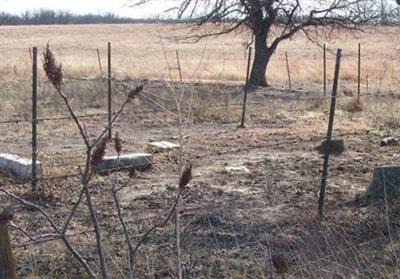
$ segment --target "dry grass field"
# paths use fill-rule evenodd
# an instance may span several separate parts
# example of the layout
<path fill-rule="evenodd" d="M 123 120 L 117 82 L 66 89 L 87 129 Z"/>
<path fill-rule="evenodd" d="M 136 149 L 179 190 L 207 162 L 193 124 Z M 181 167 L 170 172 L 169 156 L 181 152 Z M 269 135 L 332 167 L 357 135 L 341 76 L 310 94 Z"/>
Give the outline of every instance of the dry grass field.
<path fill-rule="evenodd" d="M 245 61 L 241 43 L 249 38 L 244 34 L 230 35 L 194 44 L 177 43 L 166 39 L 182 32 L 177 26 L 147 25 L 90 26 L 0 27 L 0 68 L 0 122 L 16 118 L 29 120 L 31 107 L 29 48 L 36 45 L 42 49 L 49 41 L 58 59 L 62 60 L 65 76 L 64 89 L 78 114 L 103 113 L 107 106 L 107 81 L 101 78 L 95 49 L 100 48 L 104 71 L 106 67 L 106 45 L 109 40 L 113 44 L 114 99 L 114 109 L 122 102 L 129 88 L 144 83 L 144 92 L 128 109 L 114 127 L 122 139 L 123 153 L 148 151 L 147 143 L 152 140 L 179 142 L 178 113 L 174 101 L 175 93 L 182 97 L 183 111 L 182 139 L 184 158 L 193 162 L 193 179 L 184 196 L 181 214 L 182 258 L 184 278 L 268 278 L 268 251 L 284 257 L 288 263 L 286 278 L 398 278 L 400 270 L 400 208 L 398 204 L 363 199 L 375 166 L 396 164 L 400 156 L 397 145 L 380 147 L 381 135 L 400 137 L 400 40 L 398 28 L 379 28 L 354 38 L 348 34 L 341 34 L 328 45 L 333 50 L 340 46 L 344 52 L 333 137 L 345 140 L 344 154 L 331 157 L 328 179 L 326 217 L 322 223 L 318 222 L 316 206 L 321 174 L 322 159 L 316 149 L 325 137 L 330 99 L 322 98 L 322 51 L 300 35 L 280 46 L 269 68 L 270 88 L 260 88 L 250 93 L 245 129 L 238 129 L 245 71 Z M 60 225 L 67 216 L 67 209 L 75 202 L 80 190 L 79 177 L 55 178 L 79 173 L 83 166 L 84 148 L 73 120 L 39 121 L 38 132 L 38 156 L 43 165 L 42 192 L 38 202 Z M 26 232 L 34 236 L 51 232 L 44 218 L 31 208 L 18 205 L 6 195 L 0 195 L 0 204 L 13 205 L 15 216 L 11 233 L 19 278 L 88 278 L 59 240 L 33 244 Z M 178 173 L 178 151 L 155 153 L 152 169 L 138 174 L 119 195 L 134 243 L 153 225 L 161 220 L 173 203 Z M 111 278 L 126 278 L 127 254 L 124 238 L 110 194 L 110 182 L 123 185 L 128 175 L 122 172 L 105 176 L 96 175 L 90 185 L 102 229 Z M 148 237 L 138 253 L 137 278 L 176 278 L 175 222 L 171 221 Z M 84 202 L 79 208 L 67 236 L 92 267 L 99 267 L 89 213 Z M 0 151 L 30 157 L 30 122 L 1 123 Z M 42 73 L 39 85 L 39 117 L 53 117 L 68 114 L 64 105 Z M 361 105 L 347 93 L 356 89 L 358 41 L 363 45 L 363 77 L 369 76 L 369 92 L 363 80 Z M 16 185 L 10 177 L 0 174 L 0 187 L 29 199 L 30 184 Z M 106 124 L 106 117 L 100 116 L 83 120 L 91 140 Z M 179 50 L 185 83 L 177 82 L 178 76 L 175 70 L 170 81 L 165 58 L 175 67 L 175 50 Z M 293 83 L 293 90 L 287 90 L 284 51 L 289 53 Z M 331 86 L 334 55 L 329 53 L 329 93 Z M 228 171 L 226 167 L 244 167 L 250 172 Z M 110 147 L 106 154 L 114 154 Z"/>
<path fill-rule="evenodd" d="M 40 53 L 49 42 L 63 64 L 65 77 L 73 79 L 90 79 L 102 77 L 97 56 L 97 48 L 100 52 L 103 76 L 107 67 L 107 42 L 111 42 L 113 51 L 112 58 L 113 76 L 118 79 L 147 79 L 151 80 L 170 79 L 178 80 L 179 76 L 176 68 L 176 49 L 180 55 L 183 79 L 189 81 L 214 82 L 242 82 L 245 78 L 246 63 L 242 43 L 251 40 L 250 34 L 239 33 L 227 35 L 202 41 L 196 44 L 188 44 L 174 39 L 189 32 L 181 26 L 152 24 L 146 25 L 108 25 L 60 26 L 0 27 L 1 44 L 0 48 L 1 60 L 0 67 L 1 81 L 0 96 L 2 100 L 0 105 L 2 118 L 11 115 L 24 116 L 30 106 L 28 96 L 23 95 L 30 89 L 31 77 L 30 57 L 29 50 L 34 46 L 38 46 Z M 326 43 L 330 52 L 327 56 L 327 71 L 328 81 L 332 80 L 336 48 L 343 48 L 343 58 L 341 72 L 341 90 L 355 93 L 357 76 L 357 53 L 358 43 L 362 43 L 362 88 L 365 92 L 367 85 L 370 92 L 395 91 L 400 85 L 400 47 L 399 28 L 387 28 L 369 29 L 355 37 L 353 34 L 339 34 Z M 272 85 L 277 88 L 288 87 L 285 57 L 285 51 L 288 51 L 292 82 L 295 88 L 322 90 L 322 52 L 321 48 L 307 41 L 303 35 L 299 34 L 291 40 L 283 43 L 278 49 L 269 66 L 267 76 Z M 92 102 L 96 92 L 84 94 L 87 101 Z M 93 90 L 93 88 L 83 88 L 83 90 Z M 321 44 L 326 41 L 321 37 Z M 100 90 L 98 84 L 96 90 Z"/>
<path fill-rule="evenodd" d="M 184 79 L 219 81 L 243 81 L 245 74 L 245 62 L 242 43 L 251 40 L 250 34 L 240 33 L 227 35 L 202 41 L 196 45 L 173 41 L 177 37 L 190 31 L 182 30 L 182 26 L 149 24 L 150 25 L 138 25 L 103 25 L 67 26 L 0 27 L 1 44 L 0 49 L 2 56 L 0 70 L 2 77 L 29 75 L 29 48 L 36 46 L 42 49 L 48 41 L 56 51 L 64 65 L 67 77 L 97 76 L 99 72 L 96 49 L 100 48 L 104 71 L 106 67 L 106 52 L 107 42 L 111 42 L 113 49 L 113 73 L 118 77 L 157 79 L 169 76 L 162 47 L 163 43 L 169 64 L 176 67 L 175 51 L 179 49 Z M 361 42 L 363 50 L 363 79 L 368 74 L 372 88 L 393 85 L 398 81 L 400 71 L 399 66 L 399 28 L 387 28 L 370 29 L 356 37 L 351 34 L 339 34 L 330 42 L 326 42 L 330 50 L 334 53 L 336 48 L 343 48 L 344 58 L 342 70 L 342 80 L 355 82 L 357 76 L 357 44 Z M 278 83 L 286 83 L 286 69 L 284 53 L 288 52 L 294 82 L 300 84 L 321 82 L 322 52 L 319 47 L 308 42 L 303 35 L 299 34 L 293 40 L 283 43 L 277 51 L 269 68 L 268 76 L 271 81 Z M 331 77 L 333 72 L 334 54 L 327 56 L 329 61 L 328 68 Z M 325 42 L 322 37 L 320 44 Z"/>

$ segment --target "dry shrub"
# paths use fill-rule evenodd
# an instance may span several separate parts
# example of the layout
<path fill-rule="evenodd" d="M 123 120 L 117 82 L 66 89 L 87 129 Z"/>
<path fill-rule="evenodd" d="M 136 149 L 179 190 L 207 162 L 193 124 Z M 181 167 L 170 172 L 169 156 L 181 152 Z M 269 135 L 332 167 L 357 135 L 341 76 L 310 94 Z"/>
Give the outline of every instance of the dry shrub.
<path fill-rule="evenodd" d="M 281 117 L 281 115 L 278 115 L 271 111 L 266 110 L 266 111 L 260 113 L 260 112 L 255 113 L 257 112 L 249 113 L 248 116 L 248 121 L 251 121 L 252 123 L 259 124 L 274 124 L 280 119 L 285 117 Z"/>
<path fill-rule="evenodd" d="M 382 126 L 385 127 L 393 129 L 400 128 L 400 119 L 398 115 L 392 112 L 389 112 L 381 116 L 381 121 L 380 121 Z"/>
<path fill-rule="evenodd" d="M 326 104 L 327 104 L 326 99 L 321 97 L 322 98 L 317 98 L 309 101 L 311 102 L 308 105 L 307 110 L 310 111 L 317 111 L 326 110 L 327 108 Z"/>
<path fill-rule="evenodd" d="M 204 105 L 198 108 L 193 108 L 193 119 L 194 123 L 210 122 L 223 123 L 238 123 L 240 119 L 241 112 L 241 108 L 237 107 L 216 107 Z"/>
<path fill-rule="evenodd" d="M 365 107 L 364 103 L 356 98 L 352 98 L 349 102 L 345 103 L 342 107 L 343 110 L 352 113 L 359 112 L 363 111 Z"/>

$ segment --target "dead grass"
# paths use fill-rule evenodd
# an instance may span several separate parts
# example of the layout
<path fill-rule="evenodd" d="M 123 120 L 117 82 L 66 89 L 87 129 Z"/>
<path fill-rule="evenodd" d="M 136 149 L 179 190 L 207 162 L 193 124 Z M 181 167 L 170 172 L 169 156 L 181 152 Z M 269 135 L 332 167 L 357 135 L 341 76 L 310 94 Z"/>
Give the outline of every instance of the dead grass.
<path fill-rule="evenodd" d="M 350 113 L 360 112 L 364 109 L 365 105 L 362 101 L 363 100 L 359 100 L 357 97 L 353 97 L 355 98 L 352 98 L 342 106 L 342 109 Z"/>
<path fill-rule="evenodd" d="M 102 76 L 98 66 L 96 48 L 100 49 L 103 68 L 106 69 L 106 42 L 112 42 L 113 54 L 113 75 L 119 79 L 129 78 L 130 80 L 170 78 L 167 63 L 172 67 L 176 66 L 175 50 L 179 50 L 184 79 L 194 81 L 242 84 L 245 77 L 246 62 L 243 56 L 242 42 L 250 39 L 248 34 L 233 34 L 211 39 L 195 44 L 184 44 L 168 39 L 182 33 L 182 26 L 172 25 L 137 25 L 36 26 L 0 27 L 0 36 L 4 39 L 0 49 L 1 57 L 0 72 L 1 76 L 0 83 L 0 119 L 20 118 L 29 119 L 31 103 L 30 96 L 31 85 L 29 48 L 36 45 L 40 54 L 48 41 L 63 64 L 66 86 L 69 90 L 68 94 L 75 99 L 74 106 L 82 112 L 102 112 L 106 106 L 106 82 L 80 82 L 80 78 L 98 78 Z M 398 94 L 400 70 L 398 28 L 380 28 L 360 34 L 357 39 L 347 34 L 339 34 L 329 45 L 331 51 L 340 46 L 344 51 L 341 72 L 341 91 L 356 92 L 357 59 L 357 42 L 363 43 L 362 86 L 362 93 L 366 93 L 366 75 L 369 80 L 369 93 L 391 91 Z M 295 88 L 320 90 L 322 81 L 322 51 L 299 34 L 293 40 L 283 43 L 276 52 L 268 69 L 268 78 L 275 87 L 287 86 L 284 52 L 288 50 L 290 62 L 292 79 Z M 40 71 L 39 93 L 40 111 L 41 116 L 64 113 L 61 105 Z M 328 55 L 328 94 L 329 94 L 334 65 L 334 55 Z M 164 37 L 163 43 L 168 63 L 164 59 L 160 37 Z M 173 79 L 178 79 L 178 72 L 172 68 L 171 73 Z M 318 108 L 318 100 L 313 104 Z M 224 103 L 231 101 L 223 99 Z M 117 99 L 119 94 L 115 93 Z"/>
<path fill-rule="evenodd" d="M 243 56 L 242 42 L 250 39 L 249 34 L 234 34 L 206 40 L 196 44 L 183 44 L 168 39 L 182 34 L 182 27 L 177 25 L 137 25 L 40 26 L 20 27 L 0 27 L 0 36 L 4 38 L 0 50 L 2 61 L 0 68 L 2 78 L 18 76 L 29 79 L 30 65 L 29 48 L 36 45 L 42 50 L 49 41 L 64 65 L 65 77 L 93 77 L 101 74 L 98 66 L 96 48 L 100 49 L 104 70 L 106 63 L 106 42 L 112 42 L 113 52 L 113 70 L 116 77 L 137 79 L 142 78 L 159 79 L 161 75 L 168 78 L 168 71 L 160 43 L 160 36 L 163 39 L 168 61 L 171 67 L 176 67 L 175 50 L 179 50 L 184 79 L 223 81 L 244 81 L 246 60 Z M 341 73 L 341 79 L 352 84 L 357 79 L 357 43 L 362 42 L 363 58 L 362 70 L 363 84 L 367 74 L 371 88 L 386 87 L 394 87 L 399 81 L 399 47 L 398 27 L 366 31 L 355 38 L 347 34 L 339 34 L 328 46 L 332 52 L 339 47 L 344 51 Z M 303 35 L 299 34 L 290 41 L 282 43 L 274 56 L 268 70 L 268 78 L 275 83 L 286 83 L 286 72 L 284 54 L 288 50 L 293 82 L 298 84 L 322 82 L 322 56 L 321 49 L 307 41 Z M 333 78 L 334 55 L 328 55 L 328 78 Z M 174 70 L 173 77 L 178 79 L 178 72 Z"/>

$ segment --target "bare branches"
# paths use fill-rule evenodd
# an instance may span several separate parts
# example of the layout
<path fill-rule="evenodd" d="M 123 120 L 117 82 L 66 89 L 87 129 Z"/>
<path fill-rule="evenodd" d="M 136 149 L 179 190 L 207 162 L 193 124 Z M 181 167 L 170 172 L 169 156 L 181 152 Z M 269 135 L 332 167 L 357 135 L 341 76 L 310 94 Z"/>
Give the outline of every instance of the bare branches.
<path fill-rule="evenodd" d="M 75 248 L 73 248 L 67 237 L 68 228 L 84 196 L 86 197 L 87 207 L 90 214 L 94 232 L 96 237 L 96 245 L 100 263 L 102 278 L 109 278 L 105 253 L 103 248 L 100 224 L 97 217 L 96 210 L 89 187 L 90 182 L 94 172 L 93 168 L 103 159 L 108 141 L 104 137 L 114 123 L 123 112 L 127 105 L 142 92 L 144 86 L 139 86 L 128 93 L 125 100 L 120 107 L 107 127 L 102 130 L 92 143 L 90 142 L 87 130 L 85 124 L 80 122 L 74 111 L 68 98 L 64 93 L 62 89 L 62 83 L 63 75 L 61 65 L 57 65 L 56 59 L 48 44 L 44 53 L 43 66 L 47 77 L 63 100 L 80 133 L 80 135 L 86 146 L 86 155 L 85 168 L 81 175 L 81 184 L 82 188 L 76 202 L 72 207 L 62 227 L 41 207 L 1 188 L 0 191 L 9 196 L 28 208 L 32 208 L 40 212 L 55 233 L 42 235 L 36 238 L 30 237 L 28 233 L 20 229 L 21 232 L 28 236 L 33 243 L 57 239 L 61 239 L 66 247 L 85 270 L 90 278 L 97 278 L 96 274 Z"/>
<path fill-rule="evenodd" d="M 136 254 L 138 250 L 150 234 L 159 228 L 163 227 L 166 225 L 173 215 L 176 209 L 180 199 L 183 193 L 180 189 L 176 197 L 170 210 L 165 218 L 161 221 L 157 223 L 151 227 L 145 232 L 137 243 L 133 251 L 134 253 L 135 254 Z"/>
<path fill-rule="evenodd" d="M 44 57 L 43 62 L 43 67 L 46 75 L 60 96 L 63 100 L 70 114 L 77 126 L 80 132 L 80 134 L 87 148 L 91 147 L 87 138 L 87 135 L 83 126 L 79 121 L 77 117 L 72 108 L 68 99 L 62 90 L 62 81 L 63 77 L 61 65 L 57 65 L 54 55 L 51 50 L 49 44 L 47 44 L 45 52 L 43 54 Z"/>
<path fill-rule="evenodd" d="M 283 28 L 281 34 L 273 40 L 278 39 L 283 40 L 291 36 L 298 31 L 307 26 L 332 26 L 336 28 L 353 29 L 357 26 L 368 24 L 376 24 L 382 16 L 378 1 L 364 0 L 340 0 L 330 1 L 326 0 L 312 1 L 290 0 L 180 0 L 176 6 L 177 17 L 185 20 L 194 27 L 207 26 L 206 30 L 210 28 L 209 23 L 213 23 L 220 30 L 187 36 L 186 38 L 196 41 L 208 36 L 216 36 L 228 33 L 239 29 L 243 26 L 250 28 L 254 34 L 263 32 L 268 34 L 273 25 Z M 150 2 L 152 0 L 142 0 L 140 1 L 130 1 L 137 5 Z M 387 12 L 388 16 L 393 13 L 393 9 Z"/>
<path fill-rule="evenodd" d="M 62 232 L 58 227 L 55 222 L 45 210 L 39 206 L 20 197 L 6 190 L 0 188 L 0 191 L 9 196 L 17 201 L 21 204 L 30 208 L 32 208 L 40 212 L 45 218 L 56 233 L 56 234 L 64 243 L 64 244 L 74 257 L 81 265 L 85 270 L 88 275 L 92 278 L 97 278 L 95 273 L 88 264 L 83 258 L 72 246 L 68 240 Z"/>
<path fill-rule="evenodd" d="M 130 91 L 126 99 L 119 109 L 115 114 L 111 120 L 108 126 L 101 132 L 97 138 L 92 144 L 91 146 L 95 146 L 101 141 L 104 136 L 112 127 L 112 126 L 124 111 L 126 107 L 131 101 L 133 99 L 137 97 L 143 90 L 143 85 L 141 85 Z"/>
<path fill-rule="evenodd" d="M 124 185 L 117 189 L 115 181 L 112 184 L 112 195 L 117 211 L 118 218 L 123 230 L 128 247 L 129 263 L 129 271 L 128 278 L 131 279 L 133 278 L 135 268 L 136 260 L 135 261 L 136 256 L 134 250 L 133 244 L 129 233 L 129 229 L 127 224 L 122 214 L 122 209 L 117 195 L 120 190 L 124 188 L 130 183 L 131 179 L 131 176 L 124 184 Z"/>
<path fill-rule="evenodd" d="M 84 185 L 85 193 L 89 211 L 93 225 L 96 238 L 96 242 L 97 250 L 99 256 L 101 268 L 102 275 L 103 279 L 105 279 L 109 278 L 108 275 L 107 265 L 106 260 L 105 254 L 102 242 L 101 230 L 99 222 L 98 222 L 96 210 L 93 204 L 92 199 L 92 197 L 89 189 L 87 186 L 89 185 Z"/>
<path fill-rule="evenodd" d="M 218 36 L 237 31 L 249 30 L 255 38 L 255 55 L 249 82 L 255 86 L 267 86 L 266 77 L 266 70 L 270 59 L 281 42 L 291 38 L 298 32 L 302 31 L 308 38 L 313 40 L 313 36 L 318 29 L 324 30 L 318 34 L 328 35 L 337 30 L 347 30 L 353 32 L 361 30 L 364 26 L 378 24 L 383 17 L 387 23 L 390 15 L 389 11 L 381 12 L 378 1 L 364 0 L 318 0 L 312 1 L 298 0 L 177 0 L 176 10 L 178 19 L 185 19 L 186 23 L 192 28 L 189 34 L 178 39 L 191 42 L 197 42 L 204 38 Z M 138 5 L 150 2 L 152 0 L 133 1 Z M 327 28 L 330 32 L 325 32 Z"/>

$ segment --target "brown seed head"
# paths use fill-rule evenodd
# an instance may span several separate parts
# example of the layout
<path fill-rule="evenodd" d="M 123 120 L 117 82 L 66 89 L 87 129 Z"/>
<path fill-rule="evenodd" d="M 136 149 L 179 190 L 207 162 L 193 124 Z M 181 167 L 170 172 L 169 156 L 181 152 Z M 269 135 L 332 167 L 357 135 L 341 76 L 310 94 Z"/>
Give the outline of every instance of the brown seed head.
<path fill-rule="evenodd" d="M 133 99 L 137 97 L 143 90 L 143 85 L 141 85 L 137 87 L 136 88 L 131 90 L 128 95 L 128 99 Z"/>
<path fill-rule="evenodd" d="M 108 141 L 108 138 L 104 138 L 97 144 L 96 148 L 93 153 L 91 158 L 91 162 L 92 166 L 96 166 L 103 160 L 105 153 Z"/>
<path fill-rule="evenodd" d="M 288 272 L 288 264 L 287 260 L 285 256 L 281 254 L 273 254 L 272 257 L 272 261 L 276 271 L 276 273 L 280 274 L 284 274 Z"/>
<path fill-rule="evenodd" d="M 118 132 L 115 134 L 114 141 L 114 147 L 118 155 L 121 153 L 122 149 L 122 147 L 121 140 L 120 140 Z"/>
<path fill-rule="evenodd" d="M 186 187 L 192 179 L 192 167 L 191 163 L 187 163 L 183 168 L 182 172 L 181 173 L 179 184 L 179 188 L 181 191 L 185 190 Z"/>
<path fill-rule="evenodd" d="M 129 177 L 132 178 L 136 176 L 136 171 L 134 167 L 130 167 L 132 168 L 129 168 L 128 173 Z"/>
<path fill-rule="evenodd" d="M 12 220 L 13 219 L 13 215 L 11 211 L 11 209 L 7 208 L 0 208 L 0 225 L 3 224 L 4 224 Z"/>
<path fill-rule="evenodd" d="M 60 90 L 62 85 L 63 76 L 61 63 L 57 65 L 55 57 L 51 50 L 49 46 L 49 44 L 48 43 L 45 50 L 43 53 L 43 67 L 47 77 L 49 80 L 57 90 Z"/>

